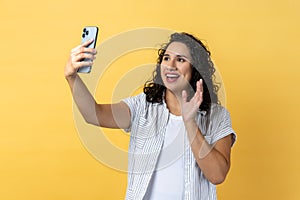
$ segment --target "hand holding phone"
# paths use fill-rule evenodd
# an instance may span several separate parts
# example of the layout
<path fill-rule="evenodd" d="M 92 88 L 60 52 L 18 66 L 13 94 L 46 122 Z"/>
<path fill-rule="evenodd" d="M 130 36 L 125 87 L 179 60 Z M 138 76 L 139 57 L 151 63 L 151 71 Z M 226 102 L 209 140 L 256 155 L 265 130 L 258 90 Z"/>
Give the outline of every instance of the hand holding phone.
<path fill-rule="evenodd" d="M 86 46 L 88 48 L 95 48 L 96 46 L 97 37 L 98 33 L 98 27 L 94 26 L 87 26 L 83 28 L 81 43 L 82 43 L 91 39 L 93 39 L 93 42 Z M 92 66 L 85 66 L 78 69 L 77 72 L 82 73 L 90 73 L 91 71 Z M 86 58 L 81 61 L 88 61 L 90 60 Z"/>

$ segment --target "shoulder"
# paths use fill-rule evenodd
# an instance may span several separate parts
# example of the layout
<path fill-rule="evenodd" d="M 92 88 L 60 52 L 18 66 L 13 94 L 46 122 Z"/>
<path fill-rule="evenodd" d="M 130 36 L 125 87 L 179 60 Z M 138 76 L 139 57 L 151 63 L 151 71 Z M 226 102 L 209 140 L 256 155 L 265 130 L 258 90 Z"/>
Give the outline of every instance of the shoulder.
<path fill-rule="evenodd" d="M 151 107 L 166 107 L 166 105 L 165 101 L 164 101 L 160 103 L 158 103 L 148 102 L 146 98 L 146 94 L 145 93 L 142 93 L 138 94 L 139 95 L 129 97 L 122 100 L 124 102 L 130 107 L 134 106 Z"/>
<path fill-rule="evenodd" d="M 211 130 L 210 134 L 213 135 L 213 143 L 226 136 L 230 134 L 233 134 L 233 137 L 232 146 L 236 139 L 236 134 L 232 127 L 231 118 L 229 113 L 227 109 L 221 105 L 217 104 L 212 104 L 211 107 L 210 112 L 208 115 L 208 117 L 211 123 Z"/>
<path fill-rule="evenodd" d="M 220 130 L 225 128 L 226 127 L 231 127 L 231 120 L 230 115 L 227 109 L 224 107 L 222 105 L 213 103 L 210 108 L 209 111 L 202 115 L 199 122 L 204 132 L 209 135 L 213 134 L 220 131 Z"/>
<path fill-rule="evenodd" d="M 227 109 L 226 108 L 219 104 L 213 103 L 210 108 L 209 113 L 208 113 L 211 119 L 227 118 L 231 116 L 230 115 Z"/>
<path fill-rule="evenodd" d="M 130 108 L 131 112 L 147 112 L 153 110 L 157 110 L 157 111 L 166 107 L 165 103 L 156 103 L 148 102 L 146 98 L 146 94 L 142 93 L 139 94 L 135 96 L 129 97 L 125 99 L 121 100 L 125 103 L 126 103 L 129 108 Z"/>
<path fill-rule="evenodd" d="M 139 95 L 129 97 L 122 100 L 124 102 L 130 107 L 135 105 L 136 106 L 137 104 L 146 103 L 146 95 L 143 93 L 142 93 L 138 94 Z"/>

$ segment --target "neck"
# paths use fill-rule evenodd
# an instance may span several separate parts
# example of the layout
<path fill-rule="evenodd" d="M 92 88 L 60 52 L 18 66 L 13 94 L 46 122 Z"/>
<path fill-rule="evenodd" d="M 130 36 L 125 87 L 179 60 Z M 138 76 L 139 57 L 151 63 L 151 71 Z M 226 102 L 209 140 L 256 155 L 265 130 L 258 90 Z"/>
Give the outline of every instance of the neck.
<path fill-rule="evenodd" d="M 172 114 L 179 116 L 181 115 L 181 105 L 180 107 L 181 94 L 178 94 L 174 93 L 171 91 L 167 89 L 166 88 L 166 92 L 165 99 L 166 103 L 169 110 Z"/>

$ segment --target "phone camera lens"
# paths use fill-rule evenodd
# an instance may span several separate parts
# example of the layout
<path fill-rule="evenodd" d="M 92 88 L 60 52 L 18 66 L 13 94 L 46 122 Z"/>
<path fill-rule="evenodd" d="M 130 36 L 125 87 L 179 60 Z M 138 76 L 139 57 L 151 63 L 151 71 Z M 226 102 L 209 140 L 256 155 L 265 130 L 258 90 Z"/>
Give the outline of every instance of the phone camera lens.
<path fill-rule="evenodd" d="M 82 37 L 83 38 L 85 38 L 85 34 L 83 32 Z"/>
<path fill-rule="evenodd" d="M 88 29 L 86 32 L 86 35 L 90 34 L 89 33 Z"/>
<path fill-rule="evenodd" d="M 85 29 L 84 27 L 83 32 L 86 32 L 86 28 Z"/>

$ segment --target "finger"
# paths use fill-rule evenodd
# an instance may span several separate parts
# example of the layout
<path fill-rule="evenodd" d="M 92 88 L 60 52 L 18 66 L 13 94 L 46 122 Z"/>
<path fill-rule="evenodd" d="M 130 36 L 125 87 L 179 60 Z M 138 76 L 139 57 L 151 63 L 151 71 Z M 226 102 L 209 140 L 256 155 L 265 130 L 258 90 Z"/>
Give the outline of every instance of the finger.
<path fill-rule="evenodd" d="M 202 79 L 198 80 L 200 81 L 197 81 L 196 86 L 196 91 L 192 99 L 190 100 L 196 102 L 202 101 L 202 94 L 203 96 L 202 88 L 203 90 L 202 85 Z"/>
<path fill-rule="evenodd" d="M 203 79 L 200 79 L 199 85 L 200 87 L 200 91 L 203 92 Z"/>
<path fill-rule="evenodd" d="M 81 53 L 77 55 L 73 55 L 72 57 L 72 61 L 75 62 L 79 62 L 83 60 L 81 59 L 87 59 L 94 60 L 95 58 L 96 57 L 92 54 L 88 53 Z"/>
<path fill-rule="evenodd" d="M 82 47 L 86 47 L 87 46 L 93 42 L 93 38 L 91 38 L 91 39 L 84 42 L 72 49 L 71 52 L 74 51 L 75 51 Z"/>
<path fill-rule="evenodd" d="M 194 97 L 198 97 L 200 94 L 201 90 L 200 85 L 200 81 L 197 81 L 196 84 L 196 91 L 193 97 L 194 99 Z"/>
<path fill-rule="evenodd" d="M 77 46 L 72 49 L 71 48 L 71 53 L 74 53 L 75 51 L 79 51 L 77 50 L 83 46 L 79 45 Z"/>
<path fill-rule="evenodd" d="M 79 54 L 83 53 L 87 53 L 91 54 L 96 55 L 97 53 L 96 49 L 92 48 L 81 47 L 79 48 L 75 51 L 71 51 L 71 55 L 76 56 Z"/>
<path fill-rule="evenodd" d="M 87 46 L 93 42 L 94 40 L 95 39 L 91 38 L 90 39 L 80 44 L 83 46 Z"/>
<path fill-rule="evenodd" d="M 91 39 L 84 42 L 77 46 L 71 50 L 71 53 L 78 51 L 80 48 L 85 47 L 92 43 L 93 42 L 93 38 L 91 38 Z"/>
<path fill-rule="evenodd" d="M 187 93 L 184 89 L 182 92 L 182 98 L 183 102 L 187 102 Z"/>
<path fill-rule="evenodd" d="M 77 70 L 82 67 L 86 66 L 90 66 L 93 65 L 93 61 L 84 61 L 80 62 L 76 62 L 73 66 L 75 70 Z"/>
<path fill-rule="evenodd" d="M 200 92 L 199 87 L 199 81 L 197 81 L 196 84 L 196 90 L 194 96 L 198 96 L 196 95 Z"/>
<path fill-rule="evenodd" d="M 201 98 L 202 98 L 204 90 L 203 89 L 203 79 L 200 80 L 200 84 Z"/>
<path fill-rule="evenodd" d="M 197 80 L 196 87 L 197 85 L 197 91 L 198 93 L 201 92 L 201 85 L 200 87 L 201 83 L 201 79 L 202 80 L 201 78 L 198 82 Z"/>
<path fill-rule="evenodd" d="M 200 105 L 202 103 L 203 97 L 203 79 L 200 79 L 199 86 L 200 90 L 199 97 Z"/>

